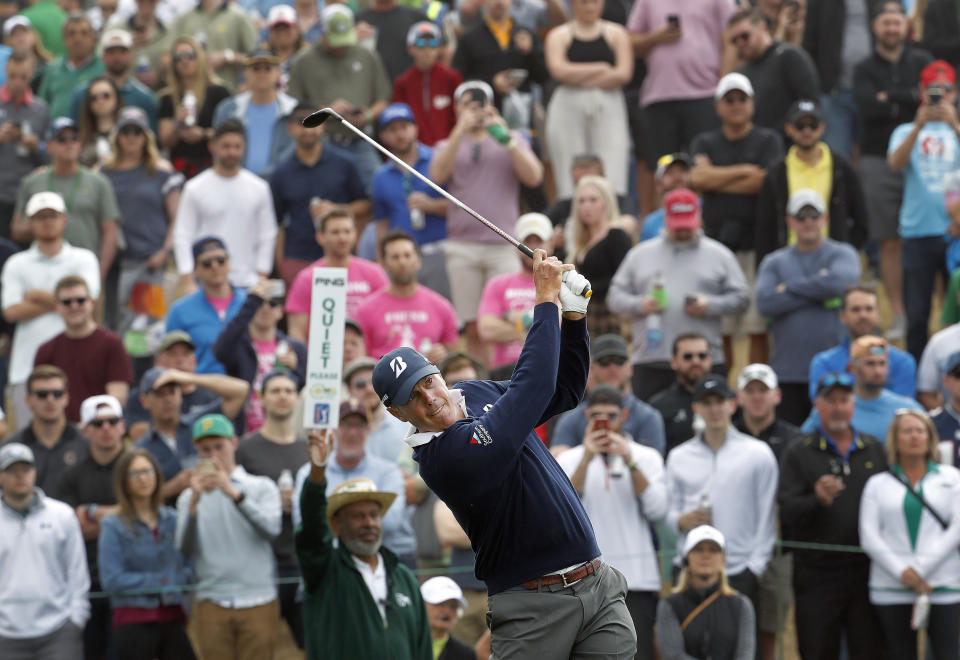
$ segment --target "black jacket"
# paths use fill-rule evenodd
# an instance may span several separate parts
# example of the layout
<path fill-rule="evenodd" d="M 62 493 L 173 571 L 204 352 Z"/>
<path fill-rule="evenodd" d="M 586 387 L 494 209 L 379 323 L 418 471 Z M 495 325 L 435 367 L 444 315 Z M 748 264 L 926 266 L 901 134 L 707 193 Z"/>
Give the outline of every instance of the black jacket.
<path fill-rule="evenodd" d="M 476 660 L 476 654 L 473 648 L 454 637 L 450 636 L 446 644 L 436 660 Z"/>
<path fill-rule="evenodd" d="M 737 657 L 741 627 L 741 620 L 749 603 L 744 596 L 737 594 L 732 596 L 720 596 L 697 615 L 683 632 L 684 651 L 687 657 L 717 659 L 732 659 Z M 681 592 L 671 594 L 665 598 L 680 624 L 708 597 L 720 587 L 718 583 L 712 587 L 704 589 L 690 587 Z"/>
<path fill-rule="evenodd" d="M 666 446 L 665 455 L 678 445 L 690 439 L 694 436 L 693 426 L 694 414 L 692 410 L 692 393 L 676 381 L 672 385 L 649 398 L 648 403 L 659 411 L 664 421 Z"/>
<path fill-rule="evenodd" d="M 956 68 L 960 63 L 960 11 L 957 6 L 955 0 L 929 0 L 924 19 L 924 33 L 923 46 L 932 53 L 935 58 L 945 60 Z"/>
<path fill-rule="evenodd" d="M 837 241 L 848 243 L 860 250 L 867 238 L 868 218 L 865 199 L 858 175 L 848 160 L 839 154 L 832 152 L 833 172 L 830 200 L 828 200 L 829 226 L 829 237 Z M 782 160 L 768 170 L 758 197 L 755 231 L 756 263 L 760 264 L 764 256 L 787 245 L 786 207 L 789 196 L 786 161 Z"/>
<path fill-rule="evenodd" d="M 921 70 L 934 59 L 927 51 L 906 45 L 898 62 L 892 62 L 874 53 L 856 66 L 854 73 L 854 93 L 861 121 L 861 154 L 886 157 L 890 137 L 896 127 L 913 121 L 918 107 L 918 87 Z M 876 95 L 883 91 L 887 97 L 886 101 L 879 101 Z"/>
<path fill-rule="evenodd" d="M 857 433 L 846 463 L 818 430 L 790 446 L 781 460 L 778 499 L 783 540 L 836 545 L 859 546 L 858 522 L 861 494 L 868 477 L 888 469 L 883 446 L 873 436 Z M 844 567 L 868 565 L 870 559 L 863 553 L 796 548 L 792 550 L 796 566 L 840 569 Z M 831 473 L 842 479 L 846 487 L 834 500 L 831 506 L 824 508 L 815 495 L 814 486 L 818 478 Z"/>
<path fill-rule="evenodd" d="M 787 112 L 791 104 L 800 99 L 816 99 L 819 95 L 819 80 L 813 61 L 805 51 L 790 44 L 774 41 L 758 60 L 745 62 L 736 70 L 749 78 L 754 88 L 755 112 L 753 119 L 754 124 L 775 130 L 783 135 Z"/>
<path fill-rule="evenodd" d="M 831 93 L 837 85 L 841 71 L 844 26 L 845 22 L 845 0 L 808 0 L 802 46 L 812 57 L 819 73 L 821 89 L 824 93 Z M 867 6 L 868 17 L 873 15 L 873 7 L 883 0 L 863 0 Z"/>
<path fill-rule="evenodd" d="M 786 449 L 795 441 L 803 437 L 801 429 L 779 418 L 775 418 L 773 423 L 755 436 L 751 432 L 744 422 L 742 409 L 738 409 L 731 421 L 734 427 L 741 432 L 756 438 L 767 443 L 773 451 L 778 463 L 779 463 Z"/>

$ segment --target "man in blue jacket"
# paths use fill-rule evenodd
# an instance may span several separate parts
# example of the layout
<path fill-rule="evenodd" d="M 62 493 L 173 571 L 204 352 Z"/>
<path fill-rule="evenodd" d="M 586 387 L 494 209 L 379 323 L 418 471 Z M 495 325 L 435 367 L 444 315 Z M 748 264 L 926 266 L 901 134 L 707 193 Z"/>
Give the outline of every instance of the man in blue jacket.
<path fill-rule="evenodd" d="M 584 653 L 605 657 L 632 657 L 636 649 L 636 634 L 625 603 L 626 579 L 601 560 L 591 524 L 568 478 L 532 430 L 546 420 L 577 405 L 583 396 L 590 362 L 585 318 L 589 283 L 572 269 L 538 249 L 534 255 L 535 316 L 511 382 L 466 381 L 449 391 L 437 368 L 412 348 L 397 348 L 382 357 L 373 371 L 374 388 L 390 413 L 415 427 L 406 440 L 412 446 L 425 482 L 449 507 L 469 537 L 477 556 L 475 574 L 488 585 L 488 622 L 492 635 L 492 652 L 495 657 L 567 657 Z M 559 296 L 564 319 L 559 323 L 556 302 Z"/>

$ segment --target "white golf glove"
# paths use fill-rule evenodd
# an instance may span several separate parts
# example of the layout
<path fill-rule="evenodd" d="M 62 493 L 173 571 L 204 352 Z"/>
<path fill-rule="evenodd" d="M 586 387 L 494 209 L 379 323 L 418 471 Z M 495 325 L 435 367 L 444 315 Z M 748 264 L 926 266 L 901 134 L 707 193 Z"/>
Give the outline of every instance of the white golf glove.
<path fill-rule="evenodd" d="M 586 314 L 589 301 L 589 297 L 584 294 L 591 292 L 591 287 L 590 283 L 586 278 L 575 271 L 565 271 L 562 278 L 563 285 L 560 289 L 559 296 L 562 308 L 562 312 L 573 312 L 582 314 Z"/>

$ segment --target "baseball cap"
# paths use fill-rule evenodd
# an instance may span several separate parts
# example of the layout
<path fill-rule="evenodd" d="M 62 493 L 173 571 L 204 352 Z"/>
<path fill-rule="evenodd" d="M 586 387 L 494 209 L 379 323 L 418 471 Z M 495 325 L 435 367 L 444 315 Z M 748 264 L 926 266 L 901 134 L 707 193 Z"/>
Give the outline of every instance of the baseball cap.
<path fill-rule="evenodd" d="M 98 417 L 101 408 L 106 407 L 116 417 L 123 418 L 123 410 L 119 400 L 112 396 L 104 394 L 89 397 L 82 402 L 80 407 L 81 427 L 85 427 L 92 421 Z"/>
<path fill-rule="evenodd" d="M 749 79 L 743 74 L 734 72 L 723 76 L 718 83 L 715 93 L 715 100 L 720 100 L 729 92 L 737 90 L 742 92 L 752 98 L 754 95 L 754 89 Z"/>
<path fill-rule="evenodd" d="M 668 169 L 675 164 L 682 164 L 689 169 L 691 162 L 689 155 L 683 152 L 677 152 L 661 156 L 658 160 L 655 175 L 658 180 L 661 179 Z"/>
<path fill-rule="evenodd" d="M 349 381 L 356 372 L 365 369 L 371 369 L 375 368 L 377 361 L 367 356 L 362 356 L 357 358 L 356 358 L 346 365 L 343 372 L 343 382 L 348 383 Z"/>
<path fill-rule="evenodd" d="M 349 397 L 340 403 L 339 418 L 341 423 L 347 417 L 351 415 L 359 415 L 369 424 L 369 412 L 366 407 L 359 399 L 353 397 Z"/>
<path fill-rule="evenodd" d="M 405 43 L 409 46 L 422 47 L 426 46 L 433 47 L 439 46 L 442 40 L 442 35 L 438 26 L 432 22 L 428 21 L 420 21 L 412 26 L 408 31 Z"/>
<path fill-rule="evenodd" d="M 35 465 L 35 460 L 34 455 L 31 449 L 23 444 L 15 442 L 11 442 L 0 447 L 0 471 L 6 470 L 15 463 L 23 462 L 31 465 Z"/>
<path fill-rule="evenodd" d="M 263 376 L 260 385 L 260 393 L 264 392 L 268 383 L 275 378 L 282 377 L 287 378 L 293 382 L 295 387 L 299 389 L 303 384 L 300 380 L 295 372 L 284 366 L 278 366 Z"/>
<path fill-rule="evenodd" d="M 737 382 L 737 389 L 742 390 L 749 384 L 754 381 L 760 381 L 770 389 L 776 389 L 778 386 L 778 380 L 775 372 L 769 365 L 761 363 L 754 363 L 744 367 L 739 376 Z"/>
<path fill-rule="evenodd" d="M 102 37 L 100 43 L 101 52 L 105 51 L 111 48 L 123 48 L 129 50 L 133 48 L 133 42 L 131 33 L 123 29 L 116 28 L 105 31 Z"/>
<path fill-rule="evenodd" d="M 850 360 L 857 359 L 871 354 L 878 355 L 886 355 L 888 352 L 888 344 L 884 338 L 872 335 L 866 335 L 860 337 L 853 342 L 850 349 Z"/>
<path fill-rule="evenodd" d="M 378 122 L 378 130 L 382 131 L 384 128 L 392 122 L 401 120 L 415 123 L 415 118 L 409 105 L 405 103 L 394 103 L 387 106 L 380 114 Z"/>
<path fill-rule="evenodd" d="M 457 103 L 463 94 L 468 91 L 474 89 L 482 91 L 486 96 L 488 102 L 492 102 L 494 98 L 492 87 L 487 83 L 481 80 L 470 80 L 462 83 L 454 90 L 454 102 Z"/>
<path fill-rule="evenodd" d="M 852 392 L 854 385 L 854 378 L 851 374 L 843 372 L 828 372 L 821 377 L 817 384 L 815 396 L 819 396 L 827 394 L 835 388 L 842 388 Z"/>
<path fill-rule="evenodd" d="M 161 367 L 152 367 L 145 372 L 140 381 L 140 393 L 143 394 L 154 391 L 156 382 L 168 369 Z"/>
<path fill-rule="evenodd" d="M 52 122 L 48 131 L 47 138 L 50 139 L 54 138 L 59 135 L 62 131 L 69 129 L 76 130 L 77 126 L 75 121 L 69 117 L 62 116 L 54 119 Z"/>
<path fill-rule="evenodd" d="M 345 328 L 350 328 L 356 331 L 359 335 L 363 336 L 363 330 L 358 321 L 350 318 L 346 318 L 345 321 Z"/>
<path fill-rule="evenodd" d="M 547 241 L 551 240 L 554 231 L 552 223 L 548 217 L 541 213 L 532 212 L 521 215 L 518 219 L 515 228 L 515 235 L 522 241 L 532 235 L 536 236 L 542 240 Z"/>
<path fill-rule="evenodd" d="M 725 378 L 716 374 L 710 374 L 701 379 L 694 390 L 692 400 L 698 402 L 711 395 L 717 395 L 727 399 L 733 398 L 735 394 L 729 387 Z"/>
<path fill-rule="evenodd" d="M 683 557 L 685 557 L 700 543 L 706 541 L 711 541 L 718 545 L 722 551 L 725 551 L 725 539 L 723 534 L 717 529 L 709 525 L 701 525 L 691 530 L 687 535 L 684 542 L 683 551 Z"/>
<path fill-rule="evenodd" d="M 874 4 L 872 13 L 871 14 L 871 20 L 885 13 L 897 13 L 902 15 L 906 15 L 906 9 L 900 0 L 881 0 L 881 2 Z"/>
<path fill-rule="evenodd" d="M 435 604 L 440 604 L 452 600 L 458 601 L 460 607 L 466 609 L 468 605 L 460 587 L 451 578 L 444 576 L 436 576 L 423 583 L 420 588 L 422 597 L 426 603 Z"/>
<path fill-rule="evenodd" d="M 25 213 L 28 218 L 33 216 L 43 210 L 49 209 L 61 213 L 66 213 L 66 207 L 63 199 L 59 193 L 48 191 L 34 193 L 28 201 L 25 208 Z"/>
<path fill-rule="evenodd" d="M 621 336 L 611 333 L 596 336 L 591 341 L 590 348 L 591 360 L 595 362 L 602 358 L 611 356 L 616 357 L 629 358 L 628 348 L 626 342 Z"/>
<path fill-rule="evenodd" d="M 220 437 L 231 438 L 235 437 L 235 431 L 232 423 L 223 414 L 209 414 L 201 417 L 194 424 L 192 430 L 193 442 L 208 437 Z"/>
<path fill-rule="evenodd" d="M 416 350 L 408 347 L 401 347 L 391 351 L 379 359 L 374 369 L 373 376 L 373 386 L 384 405 L 388 407 L 404 405 L 408 402 L 413 389 L 420 380 L 428 375 L 440 373 L 439 369 Z"/>
<path fill-rule="evenodd" d="M 32 29 L 32 24 L 26 16 L 22 15 L 14 15 L 7 19 L 3 24 L 3 34 L 4 38 L 8 37 L 16 27 L 23 27 L 27 29 Z"/>
<path fill-rule="evenodd" d="M 208 235 L 196 240 L 192 245 L 192 252 L 194 260 L 198 259 L 201 255 L 210 250 L 219 249 L 227 250 L 226 245 L 219 237 Z"/>
<path fill-rule="evenodd" d="M 246 67 L 261 63 L 266 63 L 272 65 L 279 65 L 279 58 L 270 51 L 265 49 L 259 49 L 249 56 L 243 65 Z"/>
<path fill-rule="evenodd" d="M 793 123 L 804 117 L 811 117 L 822 121 L 823 118 L 820 106 L 816 101 L 808 99 L 800 99 L 791 104 L 787 112 L 787 122 Z"/>
<path fill-rule="evenodd" d="M 353 46 L 357 43 L 354 14 L 349 8 L 341 4 L 333 4 L 325 7 L 322 13 L 323 34 L 327 44 L 332 48 L 337 48 Z"/>
<path fill-rule="evenodd" d="M 691 189 L 682 188 L 671 191 L 664 200 L 664 224 L 669 229 L 695 229 L 700 226 L 699 211 L 699 200 L 696 194 Z"/>
<path fill-rule="evenodd" d="M 956 71 L 949 63 L 943 60 L 936 60 L 923 68 L 920 75 L 920 87 L 923 89 L 936 82 L 945 82 L 951 84 L 956 84 Z"/>
<path fill-rule="evenodd" d="M 946 359 L 944 363 L 943 372 L 948 374 L 954 370 L 958 366 L 960 366 L 960 349 L 950 354 Z"/>
<path fill-rule="evenodd" d="M 190 348 L 195 350 L 196 346 L 189 333 L 181 329 L 177 329 L 166 333 L 161 340 L 157 350 L 158 353 L 163 352 L 175 345 L 181 343 L 187 344 Z"/>
<path fill-rule="evenodd" d="M 269 10 L 267 17 L 267 23 L 269 29 L 279 24 L 297 25 L 297 15 L 296 11 L 292 6 L 280 4 L 273 7 Z"/>
<path fill-rule="evenodd" d="M 120 110 L 117 121 L 116 129 L 118 131 L 128 126 L 135 126 L 146 132 L 150 129 L 145 112 L 141 108 L 134 106 L 126 106 Z"/>
<path fill-rule="evenodd" d="M 787 214 L 793 216 L 797 215 L 803 208 L 809 206 L 814 208 L 822 215 L 826 210 L 826 206 L 822 196 L 815 190 L 808 188 L 803 188 L 792 193 L 789 198 L 787 206 Z"/>

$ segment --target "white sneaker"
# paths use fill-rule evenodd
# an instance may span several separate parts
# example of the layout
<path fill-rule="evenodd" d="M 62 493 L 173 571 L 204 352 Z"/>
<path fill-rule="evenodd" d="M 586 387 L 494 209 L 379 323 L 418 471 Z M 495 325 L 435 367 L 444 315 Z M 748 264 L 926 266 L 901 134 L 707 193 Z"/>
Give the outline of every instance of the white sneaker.
<path fill-rule="evenodd" d="M 891 324 L 884 336 L 888 341 L 900 341 L 905 339 L 906 335 L 906 320 L 904 315 L 900 314 L 895 314 Z"/>

